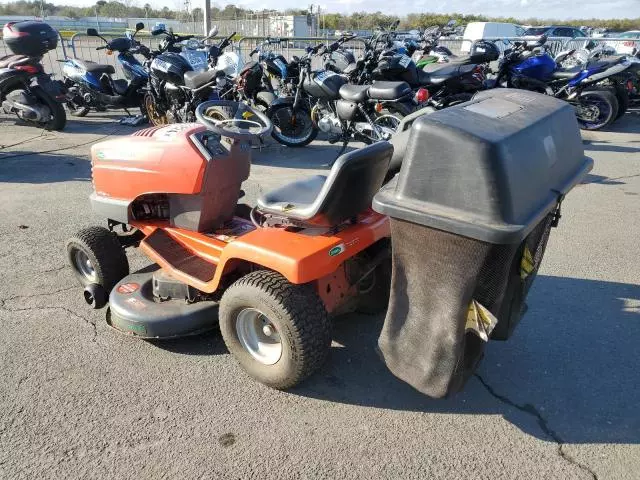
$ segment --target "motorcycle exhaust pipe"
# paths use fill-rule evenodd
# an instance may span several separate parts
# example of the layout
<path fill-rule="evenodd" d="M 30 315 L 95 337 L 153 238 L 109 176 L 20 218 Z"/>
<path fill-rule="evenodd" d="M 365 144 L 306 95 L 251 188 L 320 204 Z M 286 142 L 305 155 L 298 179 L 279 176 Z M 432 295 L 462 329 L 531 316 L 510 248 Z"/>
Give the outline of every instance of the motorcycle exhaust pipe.
<path fill-rule="evenodd" d="M 46 120 L 47 116 L 43 110 L 47 108 L 39 105 L 35 105 L 33 106 L 9 100 L 5 100 L 2 104 L 4 112 L 8 114 L 15 113 L 21 118 L 32 121 L 39 122 Z"/>

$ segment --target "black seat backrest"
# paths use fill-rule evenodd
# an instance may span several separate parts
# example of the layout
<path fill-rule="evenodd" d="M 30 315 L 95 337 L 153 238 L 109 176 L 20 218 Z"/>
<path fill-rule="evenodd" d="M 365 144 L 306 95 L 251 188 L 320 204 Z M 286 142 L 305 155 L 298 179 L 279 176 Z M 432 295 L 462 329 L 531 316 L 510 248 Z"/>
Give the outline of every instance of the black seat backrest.
<path fill-rule="evenodd" d="M 391 140 L 391 144 L 393 145 L 393 154 L 389 166 L 386 180 L 391 178 L 400 171 L 405 154 L 407 145 L 411 132 L 411 128 L 415 120 L 419 118 L 423 115 L 427 115 L 437 112 L 433 107 L 427 106 L 408 115 L 403 118 L 397 128 Z"/>
<path fill-rule="evenodd" d="M 387 142 L 379 142 L 341 155 L 335 162 L 326 180 L 318 197 L 322 200 L 318 213 L 326 224 L 336 225 L 355 216 L 370 207 L 374 196 L 382 185 L 393 153 L 393 146 Z"/>

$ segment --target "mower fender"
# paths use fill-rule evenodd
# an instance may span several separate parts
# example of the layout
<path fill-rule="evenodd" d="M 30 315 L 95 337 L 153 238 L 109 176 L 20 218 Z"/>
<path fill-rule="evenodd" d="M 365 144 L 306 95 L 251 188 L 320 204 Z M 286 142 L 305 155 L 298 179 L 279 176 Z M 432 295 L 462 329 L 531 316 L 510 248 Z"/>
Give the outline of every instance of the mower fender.
<path fill-rule="evenodd" d="M 162 228 L 164 232 L 189 251 L 196 252 L 198 256 L 215 266 L 212 278 L 206 281 L 200 280 L 181 271 L 179 265 L 173 264 L 144 240 L 139 245 L 149 258 L 162 267 L 170 276 L 206 293 L 212 293 L 217 290 L 223 277 L 241 264 L 245 263 L 276 271 L 292 283 L 301 284 L 312 282 L 334 273 L 344 262 L 382 239 L 390 237 L 390 226 L 388 217 L 371 211 L 358 224 L 331 235 L 308 236 L 278 228 L 257 228 L 236 238 L 230 242 L 218 241 L 200 233 L 169 227 Z M 131 224 L 150 238 L 157 227 L 135 222 Z"/>
<path fill-rule="evenodd" d="M 238 261 L 243 261 L 279 272 L 292 283 L 297 284 L 309 283 L 334 273 L 344 262 L 380 240 L 390 236 L 389 220 L 387 216 L 372 216 L 370 223 L 347 229 L 332 236 L 305 237 L 303 242 L 300 235 L 283 230 L 257 229 L 228 244 L 222 252 L 212 283 L 217 287 L 225 271 L 225 265 L 232 265 Z"/>

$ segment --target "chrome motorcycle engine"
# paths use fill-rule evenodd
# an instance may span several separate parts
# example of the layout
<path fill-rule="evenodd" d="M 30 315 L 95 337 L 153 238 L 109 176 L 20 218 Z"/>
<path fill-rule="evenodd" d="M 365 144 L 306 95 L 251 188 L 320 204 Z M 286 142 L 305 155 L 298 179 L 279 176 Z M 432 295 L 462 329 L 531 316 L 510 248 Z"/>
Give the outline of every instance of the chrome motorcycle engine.
<path fill-rule="evenodd" d="M 324 116 L 320 117 L 317 123 L 319 130 L 325 133 L 334 134 L 342 134 L 342 128 L 339 120 L 335 115 L 331 114 L 332 115 Z"/>

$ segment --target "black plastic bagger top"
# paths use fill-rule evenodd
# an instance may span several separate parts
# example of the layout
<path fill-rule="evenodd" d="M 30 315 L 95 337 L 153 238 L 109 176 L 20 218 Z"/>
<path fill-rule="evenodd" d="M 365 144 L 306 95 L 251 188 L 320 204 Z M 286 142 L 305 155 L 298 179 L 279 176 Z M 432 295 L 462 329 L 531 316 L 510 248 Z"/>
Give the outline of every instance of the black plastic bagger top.
<path fill-rule="evenodd" d="M 557 224 L 561 199 L 590 171 L 593 161 L 585 157 L 573 107 L 565 102 L 532 92 L 496 89 L 478 94 L 472 101 L 419 118 L 413 123 L 400 173 L 376 195 L 372 208 L 391 217 L 393 253 L 393 272 L 390 304 L 379 341 L 379 348 L 384 361 L 394 374 L 429 396 L 441 397 L 459 390 L 478 364 L 487 338 L 507 339 L 526 309 L 525 299 L 542 259 L 551 227 Z"/>

